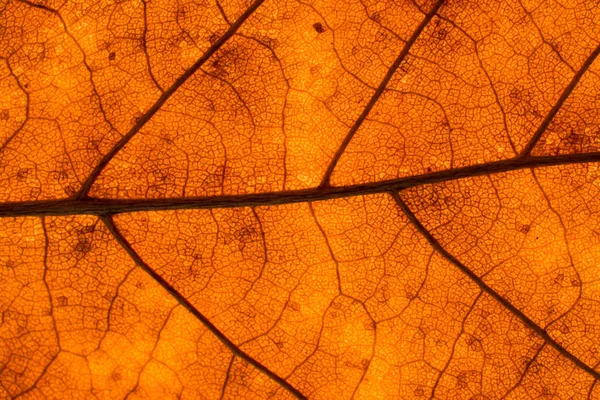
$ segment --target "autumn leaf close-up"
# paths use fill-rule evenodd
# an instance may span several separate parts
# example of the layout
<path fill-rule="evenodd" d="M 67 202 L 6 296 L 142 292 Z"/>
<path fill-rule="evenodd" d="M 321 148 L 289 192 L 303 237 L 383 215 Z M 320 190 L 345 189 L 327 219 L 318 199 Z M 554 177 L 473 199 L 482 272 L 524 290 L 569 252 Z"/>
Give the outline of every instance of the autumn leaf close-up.
<path fill-rule="evenodd" d="M 600 45 L 600 3 L 595 0 L 0 0 L 0 399 L 42 399 L 600 399 Z"/>

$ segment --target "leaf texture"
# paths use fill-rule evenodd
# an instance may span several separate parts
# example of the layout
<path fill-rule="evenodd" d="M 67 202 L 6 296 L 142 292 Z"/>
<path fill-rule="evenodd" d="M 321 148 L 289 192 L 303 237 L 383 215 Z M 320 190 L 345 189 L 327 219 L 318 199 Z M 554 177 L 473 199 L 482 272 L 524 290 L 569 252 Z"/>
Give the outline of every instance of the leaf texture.
<path fill-rule="evenodd" d="M 526 1 L 184 0 L 54 1 L 8 0 L 0 5 L 0 398 L 15 399 L 538 399 L 600 399 L 600 275 L 599 130 L 600 6 L 594 1 Z"/>

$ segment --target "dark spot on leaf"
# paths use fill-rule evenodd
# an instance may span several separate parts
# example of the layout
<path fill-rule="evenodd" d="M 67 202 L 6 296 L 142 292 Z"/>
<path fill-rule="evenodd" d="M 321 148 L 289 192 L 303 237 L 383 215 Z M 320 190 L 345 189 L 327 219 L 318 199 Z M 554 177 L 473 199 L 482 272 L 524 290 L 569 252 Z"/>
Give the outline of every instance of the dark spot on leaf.
<path fill-rule="evenodd" d="M 479 328 L 484 335 L 486 336 L 490 335 L 493 331 L 493 330 L 492 326 L 488 323 L 487 322 L 485 323 L 482 322 L 479 327 Z"/>
<path fill-rule="evenodd" d="M 17 173 L 17 180 L 21 182 L 25 180 L 26 180 L 27 176 L 28 176 L 29 170 L 28 168 L 20 168 L 18 172 Z"/>
<path fill-rule="evenodd" d="M 230 47 L 229 49 L 223 50 L 215 55 L 214 61 L 210 64 L 212 71 L 212 73 L 218 76 L 226 76 L 235 71 L 236 65 L 240 64 L 243 60 L 240 49 L 235 47 Z"/>
<path fill-rule="evenodd" d="M 279 41 L 275 38 L 273 38 L 266 36 L 262 38 L 261 37 L 261 41 L 268 47 L 273 50 L 277 48 L 279 45 Z"/>
<path fill-rule="evenodd" d="M 313 24 L 313 27 L 318 34 L 324 33 L 325 31 L 325 29 L 323 25 L 319 22 Z"/>
<path fill-rule="evenodd" d="M 520 90 L 515 87 L 514 87 L 510 90 L 509 97 L 514 101 L 512 102 L 518 103 L 522 99 L 522 95 Z"/>
<path fill-rule="evenodd" d="M 209 43 L 212 45 L 216 43 L 218 41 L 220 36 L 216 34 L 212 34 L 209 38 Z"/>
<path fill-rule="evenodd" d="M 74 248 L 74 251 L 81 254 L 85 255 L 86 254 L 90 251 L 92 247 L 91 242 L 86 236 L 80 235 L 78 239 L 78 241 Z"/>
<path fill-rule="evenodd" d="M 471 350 L 477 352 L 481 352 L 482 350 L 481 341 L 477 338 L 473 336 L 469 336 L 467 339 L 467 344 Z"/>
<path fill-rule="evenodd" d="M 519 231 L 523 233 L 527 233 L 529 232 L 531 227 L 530 226 L 529 224 L 519 224 L 517 228 L 518 230 Z"/>
<path fill-rule="evenodd" d="M 448 31 L 444 28 L 439 28 L 441 29 L 437 29 L 434 34 L 435 38 L 439 40 L 445 40 L 448 34 Z"/>
<path fill-rule="evenodd" d="M 583 149 L 586 137 L 583 135 L 576 133 L 572 128 L 569 134 L 565 138 L 561 140 L 561 144 L 560 147 L 570 152 L 575 152 L 580 151 Z"/>
<path fill-rule="evenodd" d="M 457 203 L 455 199 L 451 196 L 446 196 L 444 199 L 444 204 L 445 202 L 446 206 L 451 207 L 455 205 Z"/>
<path fill-rule="evenodd" d="M 81 230 L 82 233 L 90 233 L 94 232 L 96 227 L 95 224 L 91 224 L 93 225 L 88 225 L 84 226 Z"/>
<path fill-rule="evenodd" d="M 0 120 L 4 120 L 5 121 L 9 119 L 9 110 L 5 109 L 1 110 L 0 111 Z"/>
<path fill-rule="evenodd" d="M 57 302 L 58 306 L 63 306 L 63 307 L 68 305 L 68 298 L 64 296 L 60 296 L 57 298 Z"/>
<path fill-rule="evenodd" d="M 108 58 L 111 62 L 112 61 L 116 59 L 116 53 L 114 52 L 110 52 Z"/>
<path fill-rule="evenodd" d="M 234 235 L 235 240 L 243 244 L 251 243 L 251 242 L 255 241 L 257 234 L 257 233 L 256 229 L 252 226 L 246 226 L 241 229 L 236 231 Z"/>
<path fill-rule="evenodd" d="M 370 360 L 366 359 L 362 359 L 361 362 L 362 369 L 366 371 L 368 368 L 370 364 Z"/>
<path fill-rule="evenodd" d="M 558 327 L 558 329 L 561 333 L 566 334 L 570 333 L 570 329 L 568 325 L 563 323 Z"/>
<path fill-rule="evenodd" d="M 564 274 L 561 273 L 557 275 L 554 280 L 554 283 L 558 285 L 563 283 L 564 278 Z"/>
<path fill-rule="evenodd" d="M 373 21 L 378 22 L 382 21 L 381 20 L 381 16 L 379 12 L 374 12 L 370 17 Z"/>
<path fill-rule="evenodd" d="M 70 197 L 74 196 L 77 192 L 77 187 L 76 189 L 73 185 L 69 184 L 64 189 L 65 193 Z"/>
<path fill-rule="evenodd" d="M 134 124 L 138 123 L 141 119 L 143 115 L 141 112 L 136 112 L 133 116 L 131 122 L 133 124 Z"/>

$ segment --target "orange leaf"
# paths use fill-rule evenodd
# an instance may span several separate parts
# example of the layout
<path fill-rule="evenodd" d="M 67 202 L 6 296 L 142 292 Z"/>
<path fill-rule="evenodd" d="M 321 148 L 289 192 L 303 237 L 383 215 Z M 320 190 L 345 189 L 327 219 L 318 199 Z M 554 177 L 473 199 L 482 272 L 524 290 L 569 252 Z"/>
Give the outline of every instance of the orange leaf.
<path fill-rule="evenodd" d="M 600 5 L 584 1 L 406 1 L 142 0 L 98 2 L 8 0 L 0 10 L 0 398 L 356 399 L 599 398 L 600 360 L 600 188 L 599 94 Z"/>

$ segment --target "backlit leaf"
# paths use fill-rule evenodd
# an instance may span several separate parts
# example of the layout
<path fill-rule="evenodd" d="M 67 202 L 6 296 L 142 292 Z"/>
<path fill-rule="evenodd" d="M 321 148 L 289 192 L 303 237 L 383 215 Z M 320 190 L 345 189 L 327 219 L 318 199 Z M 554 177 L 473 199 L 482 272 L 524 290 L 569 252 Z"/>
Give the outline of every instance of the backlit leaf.
<path fill-rule="evenodd" d="M 600 188 L 600 94 L 600 4 L 592 1 L 538 1 L 178 0 L 60 1 L 48 0 L 6 0 L 0 10 L 0 398 L 18 399 L 427 399 L 600 399 Z"/>

